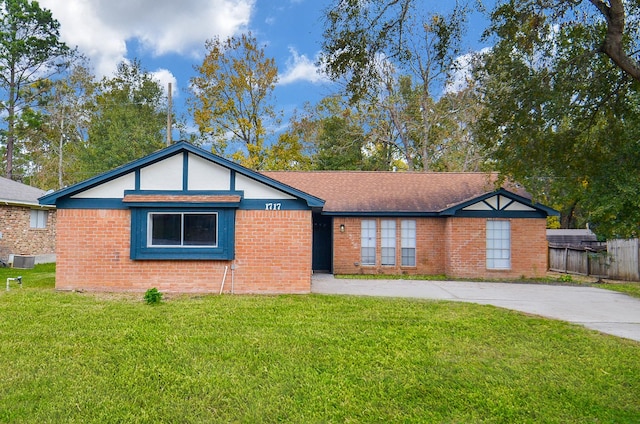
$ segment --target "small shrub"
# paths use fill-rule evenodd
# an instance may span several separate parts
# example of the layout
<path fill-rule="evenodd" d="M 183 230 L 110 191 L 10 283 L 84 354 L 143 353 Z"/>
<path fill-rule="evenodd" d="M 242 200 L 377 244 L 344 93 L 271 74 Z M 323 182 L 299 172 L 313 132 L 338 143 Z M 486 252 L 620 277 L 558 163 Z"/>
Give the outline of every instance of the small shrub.
<path fill-rule="evenodd" d="M 559 281 L 564 282 L 565 282 L 569 283 L 573 281 L 573 279 L 571 275 L 567 274 L 564 274 L 559 277 Z"/>
<path fill-rule="evenodd" d="M 145 292 L 144 299 L 147 304 L 153 305 L 158 304 L 161 302 L 163 294 L 156 288 L 154 288 L 156 287 L 149 289 Z"/>

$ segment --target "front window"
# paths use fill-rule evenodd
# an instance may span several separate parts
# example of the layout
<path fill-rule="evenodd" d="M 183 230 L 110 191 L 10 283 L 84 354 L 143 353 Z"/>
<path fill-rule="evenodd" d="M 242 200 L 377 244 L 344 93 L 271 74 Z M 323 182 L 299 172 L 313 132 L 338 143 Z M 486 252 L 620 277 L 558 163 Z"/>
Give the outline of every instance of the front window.
<path fill-rule="evenodd" d="M 361 259 L 362 265 L 375 265 L 376 249 L 376 220 L 363 220 L 361 223 Z"/>
<path fill-rule="evenodd" d="M 381 223 L 381 264 L 384 266 L 391 266 L 395 265 L 396 257 L 396 222 L 391 220 L 383 220 Z"/>
<path fill-rule="evenodd" d="M 510 263 L 510 221 L 501 221 L 491 220 L 487 221 L 486 242 L 486 263 L 487 269 L 510 269 L 511 264 Z"/>
<path fill-rule="evenodd" d="M 403 220 L 401 224 L 401 238 L 402 266 L 412 267 L 416 266 L 416 220 Z"/>
<path fill-rule="evenodd" d="M 148 237 L 147 245 L 154 247 L 217 247 L 217 213 L 149 213 L 148 223 L 149 229 L 147 233 Z"/>

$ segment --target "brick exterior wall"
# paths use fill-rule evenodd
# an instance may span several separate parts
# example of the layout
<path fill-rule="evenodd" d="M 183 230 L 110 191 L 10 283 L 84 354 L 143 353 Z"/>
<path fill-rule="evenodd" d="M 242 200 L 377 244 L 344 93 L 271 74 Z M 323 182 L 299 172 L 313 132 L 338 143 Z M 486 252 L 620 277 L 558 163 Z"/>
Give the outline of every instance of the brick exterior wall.
<path fill-rule="evenodd" d="M 60 209 L 58 213 L 58 227 L 56 288 L 62 290 L 121 291 L 135 291 L 142 292 L 152 287 L 168 292 L 219 292 L 226 267 L 227 271 L 223 292 L 230 292 L 233 284 L 235 293 L 310 293 L 311 275 L 311 211 L 236 211 L 236 240 L 235 261 L 212 261 L 154 260 L 134 261 L 130 259 L 130 210 L 88 210 Z M 232 263 L 236 268 L 232 273 Z"/>
<path fill-rule="evenodd" d="M 310 293 L 312 266 L 312 218 L 311 211 L 276 211 L 254 210 L 237 210 L 236 215 L 236 262 L 236 284 L 237 292 L 248 293 L 258 292 L 263 293 Z"/>
<path fill-rule="evenodd" d="M 376 220 L 376 266 L 361 265 L 361 220 L 366 218 L 336 217 L 334 221 L 334 244 L 333 261 L 335 274 L 381 274 L 436 275 L 445 273 L 444 251 L 444 220 L 436 218 L 368 218 Z M 416 221 L 416 267 L 401 267 L 401 222 L 405 219 L 410 219 Z M 391 220 L 396 222 L 396 266 L 381 266 L 381 224 L 382 220 Z M 340 225 L 344 225 L 345 231 L 340 233 Z"/>
<path fill-rule="evenodd" d="M 486 269 L 486 218 L 449 218 L 446 226 L 447 252 L 446 274 L 453 277 L 468 278 L 500 278 L 539 277 L 546 274 L 548 267 L 548 246 L 546 238 L 546 219 L 509 219 L 511 228 L 511 268 L 507 270 L 492 270 Z"/>
<path fill-rule="evenodd" d="M 0 231 L 3 235 L 0 239 L 0 259 L 4 260 L 8 259 L 9 254 L 22 255 L 46 255 L 53 254 L 56 249 L 56 210 L 49 210 L 47 214 L 47 221 L 46 228 L 30 228 L 30 219 L 31 209 L 26 207 L 16 206 L 0 206 Z"/>
<path fill-rule="evenodd" d="M 486 218 L 416 218 L 416 267 L 401 267 L 401 222 L 404 218 L 389 218 L 396 221 L 396 266 L 381 266 L 381 221 L 387 218 L 376 218 L 376 266 L 360 266 L 361 228 L 361 218 L 349 218 L 335 217 L 334 222 L 334 244 L 333 261 L 335 274 L 384 274 L 435 275 L 442 274 L 456 278 L 511 278 L 544 276 L 548 267 L 548 260 L 545 219 L 511 219 L 511 270 L 487 270 L 486 265 Z M 344 225 L 345 231 L 340 233 L 340 225 Z"/>

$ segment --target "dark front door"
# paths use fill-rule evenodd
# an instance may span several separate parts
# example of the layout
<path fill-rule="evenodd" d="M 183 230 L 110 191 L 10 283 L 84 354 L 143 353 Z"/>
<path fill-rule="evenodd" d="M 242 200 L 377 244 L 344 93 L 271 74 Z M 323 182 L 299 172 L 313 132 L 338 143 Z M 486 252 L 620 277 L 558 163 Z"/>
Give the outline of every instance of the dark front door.
<path fill-rule="evenodd" d="M 331 272 L 332 268 L 332 218 L 318 214 L 313 214 L 313 242 L 312 263 L 313 271 L 320 272 Z"/>

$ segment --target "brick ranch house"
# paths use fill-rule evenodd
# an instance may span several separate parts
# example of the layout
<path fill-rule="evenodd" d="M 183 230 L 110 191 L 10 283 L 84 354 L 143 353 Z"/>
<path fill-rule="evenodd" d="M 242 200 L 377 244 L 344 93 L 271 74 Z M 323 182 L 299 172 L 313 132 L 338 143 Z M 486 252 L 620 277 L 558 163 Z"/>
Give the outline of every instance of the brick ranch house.
<path fill-rule="evenodd" d="M 0 177 L 0 259 L 5 263 L 10 263 L 15 255 L 35 256 L 35 263 L 55 262 L 56 220 L 56 212 L 55 207 L 51 206 L 40 205 L 37 199 L 45 194 L 43 190 L 8 179 Z"/>
<path fill-rule="evenodd" d="M 309 293 L 312 272 L 446 274 L 455 277 L 506 277 L 543 275 L 547 270 L 546 216 L 556 212 L 506 188 L 495 189 L 491 174 L 476 174 L 329 172 L 255 172 L 184 142 L 179 142 L 163 150 L 99 176 L 40 198 L 41 205 L 57 206 L 58 224 L 56 288 L 62 290 L 143 291 L 152 287 L 168 292 Z"/>

